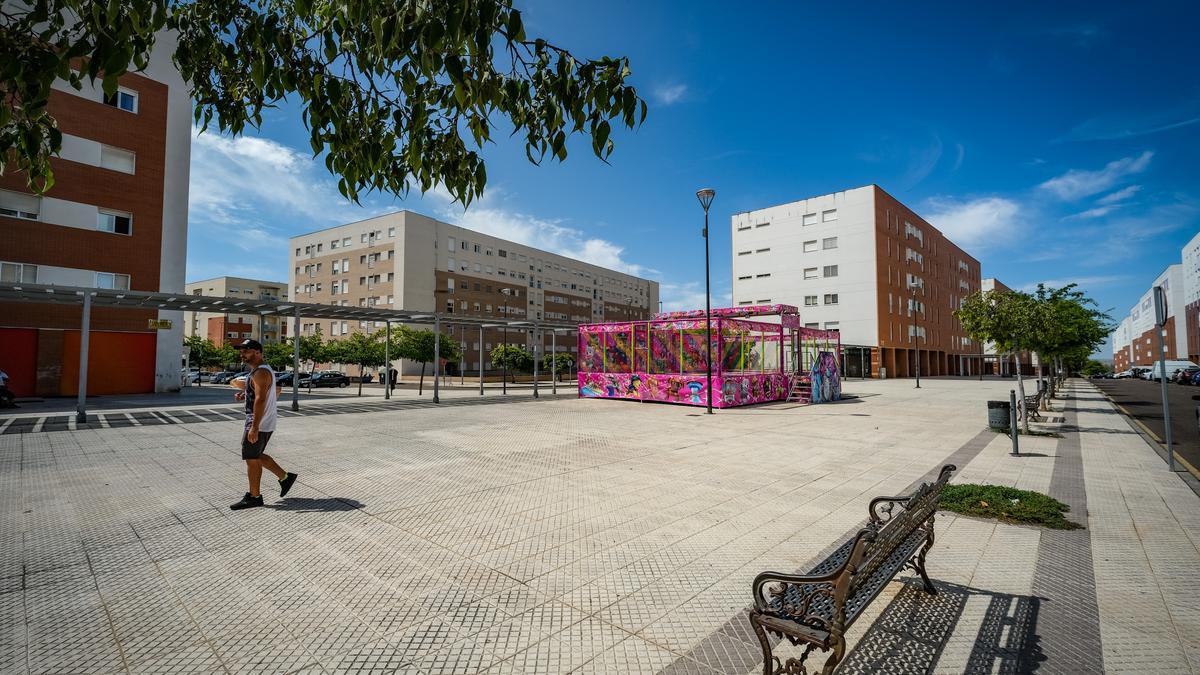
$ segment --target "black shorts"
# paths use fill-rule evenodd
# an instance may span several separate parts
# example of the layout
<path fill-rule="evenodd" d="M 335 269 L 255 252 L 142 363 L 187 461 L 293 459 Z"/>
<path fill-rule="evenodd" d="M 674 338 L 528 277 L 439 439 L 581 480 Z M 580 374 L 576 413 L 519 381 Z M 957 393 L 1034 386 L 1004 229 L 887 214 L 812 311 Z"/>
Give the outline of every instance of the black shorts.
<path fill-rule="evenodd" d="M 243 435 L 241 448 L 242 450 L 242 457 L 244 460 L 257 459 L 262 455 L 273 432 L 268 432 L 260 431 L 256 443 L 250 443 L 245 432 Z"/>

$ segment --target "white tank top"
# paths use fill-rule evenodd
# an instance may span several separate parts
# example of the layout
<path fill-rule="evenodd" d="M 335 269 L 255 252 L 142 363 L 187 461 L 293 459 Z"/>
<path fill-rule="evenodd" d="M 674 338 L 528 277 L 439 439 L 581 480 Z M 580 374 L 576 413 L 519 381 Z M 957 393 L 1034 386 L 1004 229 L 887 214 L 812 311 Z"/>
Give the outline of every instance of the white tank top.
<path fill-rule="evenodd" d="M 245 428 L 250 429 L 254 419 L 254 407 L 257 394 L 253 385 L 253 376 L 259 369 L 265 369 L 271 377 L 271 383 L 268 388 L 265 408 L 263 417 L 259 422 L 259 432 L 272 432 L 276 429 L 277 413 L 277 395 L 274 374 L 270 366 L 264 363 L 259 366 L 248 374 L 247 381 L 245 404 L 246 419 Z"/>

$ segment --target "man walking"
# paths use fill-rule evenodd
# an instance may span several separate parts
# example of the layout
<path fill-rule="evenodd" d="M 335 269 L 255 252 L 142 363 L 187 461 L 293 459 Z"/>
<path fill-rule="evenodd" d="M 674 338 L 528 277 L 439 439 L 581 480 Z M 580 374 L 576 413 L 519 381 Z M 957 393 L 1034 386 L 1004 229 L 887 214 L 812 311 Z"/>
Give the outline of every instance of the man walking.
<path fill-rule="evenodd" d="M 395 368 L 389 368 L 389 385 L 392 392 L 396 388 L 398 372 Z"/>
<path fill-rule="evenodd" d="M 8 388 L 9 375 L 0 368 L 0 407 L 19 407 L 15 402 L 15 396 Z"/>
<path fill-rule="evenodd" d="M 246 461 L 249 489 L 241 501 L 231 505 L 230 509 L 237 510 L 263 506 L 263 498 L 259 490 L 263 466 L 278 478 L 281 498 L 286 495 L 297 478 L 297 474 L 285 472 L 265 450 L 267 444 L 276 427 L 277 413 L 277 397 L 279 390 L 275 383 L 273 371 L 263 360 L 261 343 L 252 339 L 247 339 L 235 346 L 240 352 L 241 360 L 249 366 L 245 389 L 235 394 L 235 400 L 245 400 L 246 421 L 242 441 L 242 458 Z"/>

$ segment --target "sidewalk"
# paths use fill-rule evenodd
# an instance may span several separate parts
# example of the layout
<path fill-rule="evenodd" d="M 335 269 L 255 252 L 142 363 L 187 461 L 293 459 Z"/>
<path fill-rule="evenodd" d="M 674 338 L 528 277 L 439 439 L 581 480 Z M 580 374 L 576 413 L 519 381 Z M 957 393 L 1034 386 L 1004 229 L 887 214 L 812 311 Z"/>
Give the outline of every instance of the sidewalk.
<path fill-rule="evenodd" d="M 1196 610 L 1200 501 L 1087 382 L 1071 382 L 1061 438 L 1023 437 L 1021 458 L 1009 456 L 1009 438 L 986 430 L 985 400 L 1007 397 L 1008 382 L 924 378 L 918 391 L 906 380 L 847 382 L 856 399 L 817 407 L 782 404 L 704 414 L 687 407 L 569 398 L 490 405 L 415 406 L 283 418 L 270 451 L 301 479 L 285 501 L 265 486 L 269 508 L 234 513 L 226 507 L 246 490 L 236 447 L 239 420 L 0 435 L 0 672 L 100 672 L 707 673 L 760 673 L 760 649 L 745 620 L 751 579 L 761 570 L 798 571 L 858 526 L 871 496 L 900 493 L 946 461 L 960 466 L 954 481 L 986 481 L 1045 491 L 1069 503 L 1085 530 L 1051 531 L 940 514 L 928 571 L 942 592 L 931 598 L 901 575 L 855 626 L 843 672 L 1124 672 L 1195 672 L 1200 669 L 1200 610 Z"/>

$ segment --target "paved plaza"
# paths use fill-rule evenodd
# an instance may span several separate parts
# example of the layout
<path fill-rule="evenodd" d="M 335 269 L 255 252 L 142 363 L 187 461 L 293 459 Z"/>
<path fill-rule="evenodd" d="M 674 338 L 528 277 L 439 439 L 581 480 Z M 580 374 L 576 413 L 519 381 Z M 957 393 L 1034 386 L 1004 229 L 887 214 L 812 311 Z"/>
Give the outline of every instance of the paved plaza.
<path fill-rule="evenodd" d="M 941 514 L 927 566 L 940 594 L 930 597 L 903 571 L 854 626 L 843 672 L 1195 672 L 1200 670 L 1200 500 L 1088 382 L 1072 381 L 1045 428 L 1058 434 L 1021 438 L 1024 457 L 1011 457 L 1008 437 L 985 430 L 985 400 L 1006 398 L 1011 382 L 923 378 L 920 391 L 908 380 L 846 382 L 850 400 L 828 405 L 777 404 L 706 414 L 698 408 L 556 397 L 449 394 L 445 405 L 373 399 L 368 406 L 339 401 L 282 420 L 268 452 L 301 477 L 286 500 L 265 480 L 266 508 L 231 513 L 227 506 L 246 492 L 237 419 L 176 411 L 175 418 L 87 428 L 27 424 L 0 438 L 0 671 L 23 673 L 567 673 L 748 673 L 761 671 L 761 652 L 745 618 L 752 579 L 760 570 L 805 571 L 862 526 L 871 497 L 905 493 L 949 461 L 960 467 L 953 482 L 990 482 L 1047 492 L 1068 503 L 1084 530 L 1054 531 Z"/>

